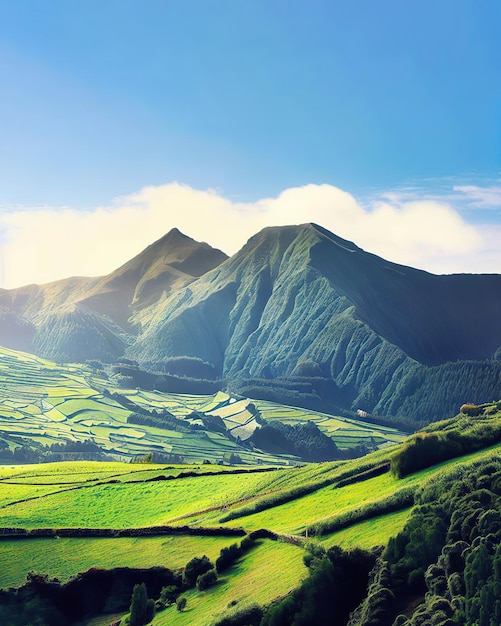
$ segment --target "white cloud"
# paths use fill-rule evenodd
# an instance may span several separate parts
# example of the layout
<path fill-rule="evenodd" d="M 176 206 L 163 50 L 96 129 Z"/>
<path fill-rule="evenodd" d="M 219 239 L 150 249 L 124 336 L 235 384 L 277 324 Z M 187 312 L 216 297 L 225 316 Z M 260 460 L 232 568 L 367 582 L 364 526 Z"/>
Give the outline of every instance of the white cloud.
<path fill-rule="evenodd" d="M 468 185 L 457 185 L 453 187 L 454 191 L 464 194 L 466 200 L 478 208 L 493 209 L 501 207 L 501 186 L 497 185 L 486 186 Z"/>
<path fill-rule="evenodd" d="M 462 272 L 501 272 L 500 228 L 471 226 L 447 203 L 435 200 L 407 201 L 389 195 L 364 207 L 349 193 L 330 185 L 310 185 L 287 189 L 276 197 L 262 199 L 252 203 L 232 202 L 213 190 L 201 191 L 176 183 L 153 187 L 147 187 L 134 194 L 116 199 L 111 206 L 85 211 L 70 209 L 42 208 L 6 211 L 0 215 L 0 230 L 2 234 L 3 286 L 12 287 L 35 282 L 41 283 L 73 275 L 103 275 L 118 267 L 173 227 L 198 240 L 205 241 L 231 254 L 237 251 L 248 238 L 265 226 L 315 222 L 365 249 L 389 260 L 439 273 Z"/>

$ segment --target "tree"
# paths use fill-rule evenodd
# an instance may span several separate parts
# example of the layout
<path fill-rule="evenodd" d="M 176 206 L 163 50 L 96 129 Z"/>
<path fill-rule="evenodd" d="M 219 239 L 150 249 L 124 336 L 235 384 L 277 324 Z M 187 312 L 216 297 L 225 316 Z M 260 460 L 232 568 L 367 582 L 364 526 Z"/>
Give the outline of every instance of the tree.
<path fill-rule="evenodd" d="M 186 597 L 182 596 L 181 596 L 177 598 L 176 603 L 176 607 L 179 612 L 183 611 L 187 604 L 187 600 Z"/>
<path fill-rule="evenodd" d="M 210 560 L 205 554 L 201 558 L 195 557 L 187 563 L 183 575 L 183 581 L 186 587 L 194 587 L 198 577 L 204 574 L 211 569 L 213 569 L 214 566 Z"/>
<path fill-rule="evenodd" d="M 241 547 L 239 548 L 236 543 L 229 546 L 221 548 L 220 555 L 216 561 L 216 569 L 218 573 L 220 573 L 227 569 L 236 561 L 243 551 Z"/>
<path fill-rule="evenodd" d="M 196 583 L 198 591 L 202 591 L 215 584 L 217 580 L 217 574 L 215 569 L 211 569 L 206 572 L 198 577 Z"/>
<path fill-rule="evenodd" d="M 129 626 L 143 626 L 152 621 L 155 611 L 154 601 L 147 598 L 147 591 L 145 583 L 134 585 L 130 608 Z"/>
<path fill-rule="evenodd" d="M 179 588 L 175 585 L 168 585 L 170 586 L 163 587 L 160 594 L 159 601 L 165 605 L 169 605 L 175 602 L 176 598 L 179 593 Z"/>

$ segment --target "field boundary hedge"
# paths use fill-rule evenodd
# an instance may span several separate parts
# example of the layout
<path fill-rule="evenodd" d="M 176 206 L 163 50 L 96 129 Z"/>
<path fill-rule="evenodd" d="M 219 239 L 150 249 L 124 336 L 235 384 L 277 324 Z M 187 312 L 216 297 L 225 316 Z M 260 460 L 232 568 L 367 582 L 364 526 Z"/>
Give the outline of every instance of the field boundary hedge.
<path fill-rule="evenodd" d="M 99 528 L 40 528 L 32 529 L 9 527 L 0 528 L 0 540 L 15 539 L 62 538 L 112 538 L 170 536 L 180 535 L 203 536 L 242 537 L 247 533 L 241 528 L 217 527 L 166 526 L 152 526 L 148 527 L 123 529 Z"/>

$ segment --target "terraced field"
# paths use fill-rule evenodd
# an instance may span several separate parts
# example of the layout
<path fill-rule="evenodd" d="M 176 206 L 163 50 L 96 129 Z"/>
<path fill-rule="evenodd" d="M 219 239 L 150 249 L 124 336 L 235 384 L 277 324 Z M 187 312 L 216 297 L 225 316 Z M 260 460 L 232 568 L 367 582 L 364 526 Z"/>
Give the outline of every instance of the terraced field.
<path fill-rule="evenodd" d="M 253 404 L 257 407 L 263 418 L 268 421 L 275 419 L 285 423 L 294 424 L 306 420 L 312 421 L 326 434 L 331 437 L 339 448 L 345 449 L 364 444 L 370 449 L 376 449 L 388 444 L 402 442 L 407 435 L 397 429 L 374 424 L 369 421 L 363 421 L 311 411 L 307 409 L 280 405 L 269 401 L 253 400 Z"/>
<path fill-rule="evenodd" d="M 92 441 L 113 459 L 127 461 L 134 457 L 154 452 L 181 456 L 185 462 L 227 462 L 232 454 L 237 455 L 244 464 L 261 464 L 284 465 L 296 463 L 298 459 L 294 456 L 269 454 L 255 448 L 242 445 L 259 425 L 260 418 L 295 423 L 307 420 L 313 421 L 343 449 L 363 443 L 372 449 L 403 440 L 404 434 L 392 429 L 273 403 L 234 398 L 222 392 L 209 396 L 170 394 L 153 391 L 116 389 L 104 373 L 83 365 L 58 365 L 28 354 L 0 348 L 0 449 L 14 450 L 22 445 L 49 446 L 55 443 Z M 187 423 L 183 431 L 127 422 L 134 411 L 152 415 L 165 410 Z M 186 418 L 194 412 L 220 418 L 228 433 L 214 432 L 204 429 L 196 415 Z M 69 460 L 73 453 L 67 452 Z"/>

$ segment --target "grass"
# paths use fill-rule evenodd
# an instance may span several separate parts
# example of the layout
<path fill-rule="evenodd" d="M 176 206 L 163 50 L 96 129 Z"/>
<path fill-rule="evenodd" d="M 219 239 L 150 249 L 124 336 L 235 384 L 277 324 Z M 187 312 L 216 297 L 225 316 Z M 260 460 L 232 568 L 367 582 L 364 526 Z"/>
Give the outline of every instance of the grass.
<path fill-rule="evenodd" d="M 341 488 L 325 487 L 311 494 L 297 499 L 282 505 L 275 507 L 228 522 L 228 526 L 242 526 L 248 530 L 260 528 L 269 528 L 281 533 L 301 533 L 318 522 L 356 510 L 362 505 L 378 501 L 402 489 L 411 487 L 418 488 L 424 480 L 459 463 L 468 463 L 490 455 L 501 449 L 500 443 L 485 450 L 470 454 L 458 459 L 451 460 L 426 469 L 403 479 L 398 479 L 389 473 Z M 200 523 L 207 523 L 202 519 Z"/>
<path fill-rule="evenodd" d="M 27 572 L 31 571 L 47 574 L 62 581 L 94 567 L 98 568 L 129 567 L 145 568 L 160 566 L 176 569 L 183 566 L 195 555 L 201 556 L 205 554 L 212 560 L 216 559 L 222 547 L 229 545 L 234 542 L 236 538 L 226 537 L 204 537 L 180 535 L 142 538 L 78 538 L 2 540 L 0 552 L 0 587 L 17 586 L 25 581 Z"/>
<path fill-rule="evenodd" d="M 270 528 L 276 532 L 297 534 L 304 531 L 319 521 L 335 514 L 341 514 L 356 508 L 362 503 L 366 503 L 372 500 L 379 500 L 395 491 L 396 481 L 388 473 L 373 479 L 338 489 L 330 485 L 311 494 L 267 510 L 228 522 L 228 526 L 243 526 L 247 529 Z"/>
<path fill-rule="evenodd" d="M 402 510 L 358 523 L 334 533 L 317 538 L 327 548 L 336 545 L 346 549 L 357 547 L 365 549 L 370 549 L 379 545 L 386 545 L 390 537 L 395 536 L 402 530 L 410 514 L 412 508 L 407 508 Z"/>
<path fill-rule="evenodd" d="M 30 528 L 45 527 L 62 527 L 121 528 L 168 524 L 181 516 L 214 507 L 219 510 L 229 502 L 249 497 L 263 480 L 263 475 L 251 473 L 237 475 L 205 476 L 161 482 L 141 482 L 68 487 L 68 490 L 38 499 L 35 508 L 32 502 L 22 502 L 0 510 L 0 526 L 5 527 L 13 526 Z"/>
<path fill-rule="evenodd" d="M 148 482 L 143 481 L 162 475 L 177 476 L 181 471 L 212 472 L 221 469 L 211 465 L 195 466 L 151 466 L 87 463 L 70 464 L 49 464 L 40 466 L 8 467 L 0 472 L 0 526 L 41 527 L 112 527 L 117 528 L 168 524 L 210 526 L 219 525 L 219 520 L 230 511 L 255 502 L 264 497 L 274 497 L 294 487 L 326 480 L 334 481 L 351 465 L 338 463 L 322 464 L 265 473 L 253 473 L 213 476 L 207 475 L 170 481 Z M 499 450 L 499 445 L 457 460 L 451 460 L 400 480 L 388 473 L 340 488 L 330 484 L 304 496 L 228 522 L 228 526 L 242 526 L 247 530 L 266 528 L 283 533 L 299 533 L 318 522 L 355 510 L 363 504 L 378 501 L 401 489 L 419 486 L 423 480 L 452 465 L 477 459 Z M 362 460 L 351 461 L 352 468 L 362 467 Z M 4 506 L 26 498 L 38 499 Z"/>
<path fill-rule="evenodd" d="M 247 553 L 229 570 L 222 575 L 216 585 L 201 593 L 194 589 L 182 594 L 187 598 L 187 607 L 183 612 L 179 612 L 172 606 L 157 614 L 153 622 L 154 626 L 208 626 L 213 622 L 236 609 L 241 609 L 255 602 L 265 605 L 286 594 L 296 587 L 308 573 L 302 561 L 304 551 L 294 545 L 262 539 L 257 546 Z M 234 607 L 228 607 L 231 602 L 235 602 Z"/>
<path fill-rule="evenodd" d="M 48 464 L 35 466 L 12 466 L 0 468 L 0 527 L 111 527 L 120 528 L 164 524 L 217 526 L 223 507 L 228 511 L 254 499 L 287 491 L 292 487 L 329 480 L 333 483 L 292 501 L 228 522 L 228 526 L 242 526 L 248 531 L 262 526 L 278 533 L 298 533 L 320 521 L 354 511 L 372 501 L 378 501 L 400 489 L 420 486 L 424 481 L 449 467 L 499 453 L 500 444 L 457 460 L 449 461 L 400 480 L 387 473 L 336 489 L 334 483 L 351 469 L 352 473 L 366 469 L 368 459 L 319 464 L 260 473 L 209 475 L 227 468 L 208 465 L 139 465 L 89 462 Z M 110 568 L 120 566 L 145 567 L 161 565 L 176 569 L 195 556 L 206 554 L 214 561 L 222 547 L 236 541 L 231 537 L 203 537 L 181 534 L 173 536 L 107 539 L 81 538 L 0 540 L 0 586 L 21 584 L 30 569 L 63 579 L 92 567 Z M 302 563 L 303 550 L 293 545 L 263 540 L 223 576 L 215 587 L 202 593 L 193 590 L 187 593 L 188 607 L 184 613 L 170 608 L 159 614 L 154 624 L 209 624 L 217 617 L 256 601 L 265 605 L 294 588 L 306 571 Z M 325 545 L 358 546 L 366 548 L 385 543 L 402 528 L 410 511 L 408 507 L 403 510 L 364 521 L 316 539 Z M 188 471 L 201 472 L 202 476 L 145 482 L 159 476 L 175 476 Z M 391 452 L 379 451 L 372 462 L 376 464 L 389 457 Z M 5 506 L 22 495 L 33 500 Z"/>

